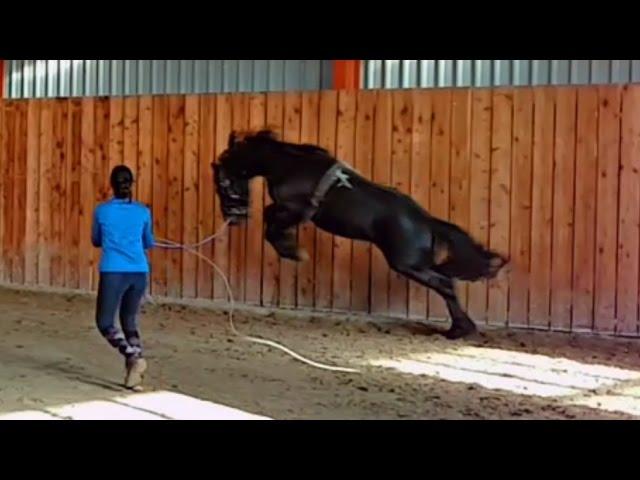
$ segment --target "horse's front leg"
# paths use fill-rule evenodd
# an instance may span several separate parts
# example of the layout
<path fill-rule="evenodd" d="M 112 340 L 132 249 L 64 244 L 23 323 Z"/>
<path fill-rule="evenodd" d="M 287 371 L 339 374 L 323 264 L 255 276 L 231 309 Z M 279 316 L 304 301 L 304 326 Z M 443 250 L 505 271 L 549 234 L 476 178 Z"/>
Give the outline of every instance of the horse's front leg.
<path fill-rule="evenodd" d="M 280 257 L 296 261 L 304 261 L 308 259 L 308 253 L 298 245 L 294 229 L 295 226 L 302 221 L 303 213 L 296 210 L 285 205 L 275 203 L 266 207 L 264 211 L 264 219 L 266 227 L 265 235 L 267 240 L 274 248 Z"/>

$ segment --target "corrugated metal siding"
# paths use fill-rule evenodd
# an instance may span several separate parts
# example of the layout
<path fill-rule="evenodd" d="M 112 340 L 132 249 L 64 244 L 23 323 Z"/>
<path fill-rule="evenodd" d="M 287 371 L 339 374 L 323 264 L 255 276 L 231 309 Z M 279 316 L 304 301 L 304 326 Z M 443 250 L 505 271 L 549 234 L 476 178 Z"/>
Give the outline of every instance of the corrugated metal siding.
<path fill-rule="evenodd" d="M 399 88 L 473 87 L 544 85 L 574 85 L 640 82 L 640 60 L 364 60 L 364 87 L 369 89 L 384 88 L 392 89 Z"/>
<path fill-rule="evenodd" d="M 332 60 L 6 60 L 6 95 L 10 98 L 102 96 L 120 96 L 154 94 L 173 94 L 239 92 L 253 92 L 330 89 L 333 85 Z"/>

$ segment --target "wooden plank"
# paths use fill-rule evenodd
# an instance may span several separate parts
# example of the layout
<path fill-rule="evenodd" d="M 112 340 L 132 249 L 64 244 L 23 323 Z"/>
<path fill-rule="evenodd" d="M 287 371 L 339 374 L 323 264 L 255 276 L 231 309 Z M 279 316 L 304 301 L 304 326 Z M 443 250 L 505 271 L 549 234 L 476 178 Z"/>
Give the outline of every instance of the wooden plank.
<path fill-rule="evenodd" d="M 352 240 L 334 235 L 333 240 L 333 265 L 332 306 L 333 310 L 349 310 L 351 297 L 351 274 Z M 337 129 L 336 144 L 336 157 L 348 165 L 354 164 L 355 145 L 356 94 L 352 91 L 339 91 L 338 98 Z"/>
<path fill-rule="evenodd" d="M 216 100 L 214 96 L 201 96 L 200 101 L 199 147 L 198 166 L 199 170 L 198 235 L 199 241 L 214 233 L 214 209 L 215 195 L 213 181 L 213 173 L 211 164 L 214 160 L 215 146 L 215 128 Z M 198 266 L 197 297 L 202 298 L 213 298 L 213 277 L 218 274 L 213 271 L 212 267 L 200 259 Z M 213 258 L 213 241 L 201 247 L 200 252 L 208 258 Z"/>
<path fill-rule="evenodd" d="M 138 150 L 138 141 L 139 137 L 138 133 L 139 123 L 139 97 L 134 96 L 124 98 L 123 144 L 123 158 L 122 162 L 131 169 L 134 174 L 137 170 Z"/>
<path fill-rule="evenodd" d="M 315 250 L 315 245 L 317 233 L 315 227 L 312 222 L 306 222 L 300 226 L 298 232 L 298 241 L 301 247 L 305 249 L 309 256 L 309 260 L 297 264 L 297 306 L 304 307 L 310 308 L 314 306 Z M 319 124 L 319 110 L 320 94 L 316 90 L 302 93 L 301 135 L 300 142 L 315 145 L 318 144 Z"/>
<path fill-rule="evenodd" d="M 253 180 L 250 185 L 250 215 L 247 227 L 246 260 L 246 270 L 245 299 L 248 304 L 257 305 L 261 304 L 263 250 L 264 246 L 264 229 L 263 214 L 265 191 L 265 180 L 261 177 Z M 252 132 L 265 128 L 266 116 L 266 96 L 262 94 L 251 94 L 249 98 L 249 128 Z"/>
<path fill-rule="evenodd" d="M 280 261 L 278 256 L 273 247 L 265 241 L 263 248 L 263 266 L 262 289 L 262 304 L 267 306 L 277 305 L 279 298 L 279 289 Z M 267 109 L 266 113 L 267 117 L 267 126 L 279 135 L 282 135 L 284 118 L 284 95 L 280 93 L 269 93 L 266 100 L 267 104 Z M 271 203 L 266 187 L 264 190 L 265 206 Z"/>
<path fill-rule="evenodd" d="M 377 96 L 376 91 L 358 91 L 357 98 L 356 138 L 354 168 L 366 178 L 371 179 L 373 174 L 374 136 L 374 125 L 375 107 Z M 370 305 L 370 280 L 371 246 L 368 242 L 352 241 L 351 287 L 351 310 L 361 312 L 368 312 Z"/>
<path fill-rule="evenodd" d="M 95 262 L 94 249 L 91 243 L 91 232 L 93 212 L 95 205 L 95 159 L 96 153 L 95 104 L 95 98 L 82 98 L 81 103 L 81 156 L 80 179 L 80 202 L 79 219 L 80 237 L 79 250 L 84 253 L 79 257 L 79 287 L 84 290 L 90 290 L 92 285 L 92 278 L 96 276 L 95 271 L 96 267 Z"/>
<path fill-rule="evenodd" d="M 154 227 L 154 232 L 156 239 L 166 239 L 168 234 L 168 135 L 169 113 L 169 100 L 167 96 L 153 97 L 153 133 L 152 154 L 153 158 L 152 171 L 153 182 L 152 203 L 152 212 Z M 152 272 L 151 289 L 152 294 L 163 296 L 167 294 L 167 270 L 168 256 L 166 250 L 155 248 L 151 257 Z"/>
<path fill-rule="evenodd" d="M 510 211 L 512 136 L 512 109 L 513 105 L 512 90 L 499 89 L 494 92 L 493 107 L 491 174 L 490 221 L 490 247 L 494 250 L 504 254 L 509 253 Z M 489 283 L 488 320 L 490 324 L 503 325 L 507 323 L 508 279 L 501 277 Z"/>
<path fill-rule="evenodd" d="M 228 138 L 232 128 L 232 117 L 231 96 L 227 94 L 216 96 L 215 151 L 214 157 L 216 162 L 221 153 L 227 148 Z M 214 248 L 214 261 L 228 279 L 229 276 L 229 245 L 230 236 L 228 231 L 216 238 Z M 227 300 L 228 294 L 223 280 L 217 273 L 214 278 L 214 285 L 213 298 L 218 299 Z M 214 225 L 215 231 L 219 231 L 224 222 L 221 210 L 218 202 L 216 202 L 215 207 Z"/>
<path fill-rule="evenodd" d="M 229 280 L 234 293 L 234 298 L 238 301 L 244 302 L 245 298 L 246 262 L 246 231 L 247 225 L 244 223 L 230 229 L 229 235 L 230 249 L 229 257 L 230 263 L 230 271 Z M 232 96 L 231 100 L 232 114 L 232 129 L 237 132 L 246 131 L 248 127 L 249 117 L 249 111 L 248 96 L 243 94 L 237 94 Z"/>
<path fill-rule="evenodd" d="M 38 205 L 38 233 L 37 237 L 38 245 L 38 270 L 37 281 L 39 285 L 46 286 L 50 285 L 51 277 L 51 194 L 52 172 L 51 166 L 53 149 L 53 100 L 43 100 L 41 106 L 41 113 L 39 145 L 39 169 L 38 188 L 39 192 Z"/>
<path fill-rule="evenodd" d="M 13 202 L 15 185 L 14 172 L 15 158 L 14 160 L 15 143 L 13 140 L 16 134 L 15 120 L 16 116 L 16 102 L 6 102 L 3 119 L 4 129 L 3 143 L 2 147 L 3 151 L 3 158 L 2 171 L 3 181 L 2 204 L 2 224 L 3 228 L 2 247 L 2 281 L 10 283 L 12 270 L 12 253 L 11 246 L 13 235 L 13 214 L 14 210 Z"/>
<path fill-rule="evenodd" d="M 321 309 L 329 309 L 332 305 L 333 257 L 333 240 L 332 235 L 322 229 L 316 229 L 315 272 L 315 307 Z M 334 91 L 321 91 L 320 96 L 318 145 L 330 152 L 335 153 L 338 100 L 338 94 Z"/>
<path fill-rule="evenodd" d="M 416 90 L 412 92 L 413 112 L 413 140 L 411 146 L 411 186 L 410 191 L 412 198 L 426 210 L 429 210 L 429 195 L 431 179 L 431 166 L 432 92 L 427 90 Z M 409 281 L 408 317 L 418 320 L 424 320 L 427 316 L 428 302 L 428 295 L 426 287 L 416 282 Z"/>
<path fill-rule="evenodd" d="M 25 282 L 28 286 L 37 284 L 38 256 L 37 250 L 38 246 L 39 190 L 39 149 L 41 101 L 32 100 L 28 102 L 27 123 L 28 127 L 27 136 L 26 180 L 25 219 Z"/>
<path fill-rule="evenodd" d="M 452 92 L 451 149 L 450 193 L 449 206 L 449 215 L 450 221 L 469 232 L 470 216 L 470 149 L 471 91 L 466 89 L 457 89 Z M 468 292 L 468 284 L 459 283 L 456 287 L 461 305 L 465 308 L 467 304 Z"/>
<path fill-rule="evenodd" d="M 574 253 L 572 331 L 593 331 L 594 283 L 595 268 L 596 220 L 597 170 L 598 142 L 598 87 L 580 88 L 578 95 L 577 141 L 576 152 L 576 173 Z"/>
<path fill-rule="evenodd" d="M 70 99 L 68 103 L 69 113 L 69 119 L 66 131 L 66 148 L 67 152 L 65 165 L 66 175 L 66 193 L 65 218 L 63 229 L 65 238 L 64 242 L 65 252 L 65 287 L 73 289 L 79 288 L 80 245 L 80 218 L 81 196 L 80 189 L 81 173 L 82 107 L 80 99 Z"/>
<path fill-rule="evenodd" d="M 183 243 L 188 244 L 198 243 L 198 206 L 199 170 L 198 166 L 199 158 L 199 97 L 195 95 L 185 97 L 185 133 L 183 187 Z M 185 253 L 182 260 L 182 296 L 188 298 L 195 298 L 197 291 L 197 266 L 198 260 L 196 256 L 190 253 Z"/>
<path fill-rule="evenodd" d="M 621 151 L 620 178 L 618 244 L 618 282 L 616 335 L 638 335 L 638 287 L 640 236 L 639 226 L 640 212 L 640 180 L 639 176 L 640 162 L 640 89 L 636 86 L 624 86 L 622 95 Z"/>
<path fill-rule="evenodd" d="M 64 287 L 64 271 L 65 259 L 67 255 L 64 240 L 65 205 L 67 192 L 66 187 L 66 144 L 65 140 L 68 120 L 68 100 L 58 99 L 54 101 L 53 117 L 54 145 L 52 163 L 52 169 L 53 181 L 51 203 L 52 225 L 52 239 L 53 252 L 51 260 L 51 285 L 57 287 Z"/>
<path fill-rule="evenodd" d="M 137 200 L 147 206 L 153 214 L 152 204 L 153 200 L 153 142 L 154 138 L 153 131 L 153 97 L 149 96 L 142 96 L 138 98 L 138 127 L 137 132 L 138 136 L 137 145 L 138 150 L 137 154 L 136 173 L 136 196 Z M 152 286 L 148 284 L 147 291 L 149 292 Z M 152 225 L 154 221 L 152 217 Z"/>
<path fill-rule="evenodd" d="M 432 147 L 431 178 L 430 203 L 430 213 L 437 218 L 448 220 L 449 215 L 451 151 L 451 120 L 452 116 L 451 105 L 451 90 L 443 89 L 434 92 L 432 107 L 432 119 L 433 123 L 432 134 Z M 445 303 L 437 293 L 429 291 L 429 317 L 443 319 L 448 317 L 448 312 Z"/>
<path fill-rule="evenodd" d="M 404 90 L 393 91 L 393 118 L 392 129 L 391 176 L 392 186 L 402 193 L 409 194 L 411 187 L 411 155 L 413 112 L 411 92 Z M 390 274 L 389 295 L 389 312 L 391 316 L 405 318 L 408 312 L 408 279 L 393 270 Z"/>
<path fill-rule="evenodd" d="M 301 94 L 298 92 L 286 92 L 284 99 L 284 119 L 283 140 L 287 142 L 296 143 L 300 143 L 301 119 Z M 292 307 L 296 305 L 297 280 L 297 263 L 290 260 L 281 258 L 280 263 L 279 286 L 279 305 L 282 307 Z M 293 230 L 297 238 L 297 227 Z"/>
<path fill-rule="evenodd" d="M 110 104 L 109 127 L 109 172 L 116 166 L 122 164 L 124 159 L 124 97 L 111 97 L 109 100 Z"/>
<path fill-rule="evenodd" d="M 26 204 L 27 166 L 27 133 L 28 129 L 27 118 L 27 102 L 21 100 L 17 106 L 16 114 L 15 157 L 15 165 L 14 169 L 15 173 L 13 221 L 14 221 L 12 248 L 13 252 L 12 271 L 11 279 L 13 284 L 23 285 L 24 281 L 25 255 L 24 257 L 25 238 L 26 216 L 25 208 Z"/>
<path fill-rule="evenodd" d="M 373 181 L 379 184 L 387 186 L 391 185 L 391 166 L 392 136 L 393 104 L 391 91 L 378 91 L 375 115 L 374 136 Z M 389 287 L 390 269 L 382 252 L 376 247 L 372 247 L 371 260 L 371 312 L 380 315 L 389 315 Z"/>
<path fill-rule="evenodd" d="M 153 153 L 153 97 L 149 96 L 139 97 L 138 108 L 138 128 L 137 132 L 138 136 L 137 143 L 136 181 L 136 197 L 138 201 L 151 208 L 153 193 L 153 179 L 152 175 Z"/>
<path fill-rule="evenodd" d="M 492 108 L 492 92 L 488 89 L 481 89 L 472 91 L 471 162 L 471 176 L 469 197 L 470 201 L 469 218 L 469 232 L 474 238 L 485 246 L 489 245 L 489 226 L 490 198 L 491 142 Z M 483 324 L 487 324 L 488 290 L 486 281 L 470 283 L 468 290 L 468 313 L 474 321 Z"/>
<path fill-rule="evenodd" d="M 549 87 L 536 89 L 534 93 L 535 108 L 534 115 L 534 133 L 532 183 L 531 240 L 531 265 L 529 315 L 529 326 L 546 329 L 550 327 L 551 258 L 552 240 L 554 158 L 555 116 L 555 88 Z"/>
<path fill-rule="evenodd" d="M 166 219 L 168 227 L 167 238 L 178 243 L 183 244 L 183 184 L 185 129 L 185 100 L 183 96 L 171 95 L 169 99 L 169 136 L 168 159 L 168 215 Z M 183 252 L 179 250 L 174 249 L 168 251 L 167 280 L 167 296 L 177 298 L 181 295 L 182 260 Z"/>
<path fill-rule="evenodd" d="M 533 94 L 531 89 L 525 88 L 514 89 L 513 150 L 512 170 L 510 247 L 511 271 L 509 290 L 509 304 L 508 321 L 509 325 L 524 327 L 528 325 L 528 314 L 531 232 L 532 156 L 533 126 Z"/>
<path fill-rule="evenodd" d="M 558 88 L 557 93 L 555 148 L 555 155 L 553 227 L 551 294 L 551 325 L 553 329 L 566 331 L 570 329 L 571 318 L 573 245 L 575 156 L 576 114 L 576 88 Z"/>
<path fill-rule="evenodd" d="M 109 123 L 110 107 L 109 98 L 98 98 L 94 106 L 95 120 L 95 143 L 96 149 L 94 171 L 95 201 L 94 206 L 105 201 L 110 198 L 112 194 L 109 182 L 110 175 L 109 164 L 109 149 L 110 127 Z M 101 254 L 101 249 L 93 249 L 93 257 L 96 268 L 96 272 L 92 279 L 92 289 L 97 289 L 99 277 L 99 265 Z"/>
<path fill-rule="evenodd" d="M 621 86 L 599 86 L 598 156 L 596 232 L 595 285 L 594 330 L 603 333 L 613 333 L 615 329 L 616 319 L 618 227 L 619 211 L 618 207 L 620 156 Z"/>
<path fill-rule="evenodd" d="M 8 180 L 4 175 L 7 162 L 6 153 L 6 147 L 9 136 L 9 132 L 6 121 L 7 102 L 0 98 L 0 172 L 2 175 L 0 179 L 0 251 L 3 255 L 0 255 L 0 279 L 4 279 L 4 273 L 6 269 L 3 245 L 4 245 L 5 231 L 5 222 L 4 218 L 5 204 L 5 190 L 9 184 Z"/>

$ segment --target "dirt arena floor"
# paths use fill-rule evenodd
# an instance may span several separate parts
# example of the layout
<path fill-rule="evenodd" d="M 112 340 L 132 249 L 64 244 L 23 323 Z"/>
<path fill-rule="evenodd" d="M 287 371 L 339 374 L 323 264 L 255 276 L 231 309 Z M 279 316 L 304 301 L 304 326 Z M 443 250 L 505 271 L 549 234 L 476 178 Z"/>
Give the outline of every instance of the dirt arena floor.
<path fill-rule="evenodd" d="M 225 313 L 195 306 L 145 305 L 141 321 L 149 367 L 144 394 L 132 394 L 122 388 L 123 362 L 94 329 L 93 298 L 83 295 L 28 292 L 0 288 L 0 418 L 43 418 L 128 418 L 171 419 L 224 418 L 245 413 L 273 419 L 623 419 L 640 418 L 640 341 L 609 339 L 563 334 L 487 330 L 468 340 L 451 342 L 415 325 L 331 318 L 313 314 L 237 312 L 237 328 L 243 332 L 276 340 L 317 361 L 361 369 L 358 374 L 328 372 L 309 367 L 279 351 L 242 341 L 230 333 Z M 155 407 L 143 404 L 142 398 L 152 399 Z"/>

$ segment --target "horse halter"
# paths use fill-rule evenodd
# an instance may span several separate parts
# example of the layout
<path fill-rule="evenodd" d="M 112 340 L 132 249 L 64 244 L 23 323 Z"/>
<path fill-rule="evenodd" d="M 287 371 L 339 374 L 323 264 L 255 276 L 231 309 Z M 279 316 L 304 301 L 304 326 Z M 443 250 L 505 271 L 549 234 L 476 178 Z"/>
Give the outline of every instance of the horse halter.
<path fill-rule="evenodd" d="M 229 225 L 236 225 L 248 218 L 250 194 L 249 180 L 237 179 L 230 176 L 224 166 L 217 164 L 213 164 L 212 167 L 214 171 L 214 185 L 220 201 L 222 214 L 225 220 L 229 221 Z"/>

